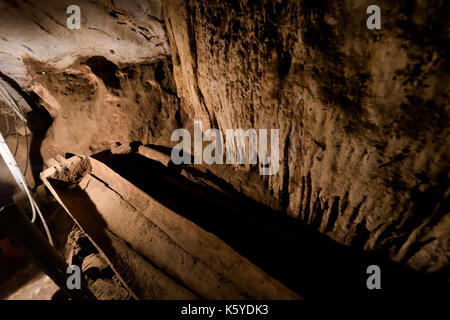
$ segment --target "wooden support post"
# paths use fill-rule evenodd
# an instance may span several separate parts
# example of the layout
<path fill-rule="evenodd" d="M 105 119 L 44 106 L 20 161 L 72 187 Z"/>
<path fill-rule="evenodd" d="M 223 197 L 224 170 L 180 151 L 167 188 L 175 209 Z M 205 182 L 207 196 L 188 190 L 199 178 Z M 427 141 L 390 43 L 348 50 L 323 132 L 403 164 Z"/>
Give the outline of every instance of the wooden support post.
<path fill-rule="evenodd" d="M 74 300 L 95 300 L 96 298 L 88 288 L 85 282 L 81 278 L 81 289 L 75 289 L 69 290 L 67 287 L 67 278 L 71 275 L 66 273 L 68 266 L 60 253 L 53 247 L 49 243 L 43 234 L 31 223 L 27 217 L 18 210 L 15 204 L 0 207 L 0 228 L 6 233 L 10 235 L 14 238 L 30 257 L 59 287 L 66 296 Z"/>

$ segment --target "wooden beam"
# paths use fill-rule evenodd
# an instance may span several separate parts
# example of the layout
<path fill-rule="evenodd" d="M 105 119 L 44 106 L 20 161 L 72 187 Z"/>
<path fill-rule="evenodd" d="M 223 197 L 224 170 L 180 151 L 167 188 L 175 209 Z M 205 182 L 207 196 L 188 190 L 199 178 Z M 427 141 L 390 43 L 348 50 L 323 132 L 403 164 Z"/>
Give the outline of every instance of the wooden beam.
<path fill-rule="evenodd" d="M 39 267 L 44 272 L 55 282 L 66 296 L 74 300 L 95 300 L 96 298 L 88 288 L 85 282 L 81 278 L 81 289 L 75 289 L 69 290 L 67 287 L 67 279 L 71 274 L 66 274 L 68 266 L 59 252 L 53 247 L 49 243 L 43 234 L 31 223 L 27 217 L 18 210 L 15 204 L 0 207 L 0 228 L 6 233 L 13 237 L 30 257 Z"/>

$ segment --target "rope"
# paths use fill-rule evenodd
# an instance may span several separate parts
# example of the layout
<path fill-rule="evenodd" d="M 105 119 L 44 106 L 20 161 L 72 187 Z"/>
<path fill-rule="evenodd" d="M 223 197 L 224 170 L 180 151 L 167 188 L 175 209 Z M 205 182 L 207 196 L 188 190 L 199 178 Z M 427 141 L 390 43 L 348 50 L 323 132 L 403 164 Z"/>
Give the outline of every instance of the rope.
<path fill-rule="evenodd" d="M 29 201 L 32 211 L 32 217 L 31 222 L 35 224 L 36 216 L 36 212 L 38 214 L 44 228 L 50 244 L 54 247 L 54 243 L 52 237 L 45 219 L 37 204 L 33 198 L 23 173 L 22 172 L 14 157 L 9 148 L 3 136 L 0 131 L 0 153 L 12 174 L 19 186 L 21 190 L 25 191 Z M 14 112 L 14 118 L 16 113 L 20 117 L 24 123 L 25 127 L 26 140 L 27 148 L 27 159 L 25 173 L 28 167 L 28 159 L 29 155 L 28 150 L 28 140 L 26 126 L 27 121 L 25 116 L 14 100 L 9 94 L 5 93 L 3 86 L 0 81 L 0 91 L 7 101 Z M 17 132 L 17 121 L 15 121 L 16 127 Z M 17 153 L 17 148 L 18 142 L 15 149 Z"/>
<path fill-rule="evenodd" d="M 25 187 L 25 191 L 28 197 L 32 211 L 32 217 L 31 222 L 35 224 L 36 216 L 36 212 L 37 212 L 45 230 L 48 239 L 50 244 L 54 247 L 54 243 L 52 237 L 45 219 L 37 204 L 33 198 L 30 191 L 25 179 L 23 175 L 20 175 L 20 176 Z"/>
<path fill-rule="evenodd" d="M 50 244 L 54 247 L 54 243 L 50 232 L 45 219 L 38 206 L 33 198 L 30 198 L 30 200 L 34 205 L 42 223 L 46 233 L 48 239 Z"/>

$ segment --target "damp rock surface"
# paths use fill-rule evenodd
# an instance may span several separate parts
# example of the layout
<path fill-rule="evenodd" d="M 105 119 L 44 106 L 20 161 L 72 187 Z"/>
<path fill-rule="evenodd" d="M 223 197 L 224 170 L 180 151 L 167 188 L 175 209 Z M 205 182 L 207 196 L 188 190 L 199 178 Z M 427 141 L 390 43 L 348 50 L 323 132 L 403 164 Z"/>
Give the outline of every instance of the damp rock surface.
<path fill-rule="evenodd" d="M 54 120 L 41 146 L 43 160 L 62 153 L 91 155 L 109 149 L 114 145 L 126 146 L 135 141 L 167 148 L 175 145 L 170 139 L 173 130 L 184 127 L 192 131 L 193 120 L 201 121 L 204 129 L 280 129 L 280 169 L 275 175 L 262 177 L 256 166 L 206 165 L 195 166 L 250 198 L 300 220 L 344 245 L 382 252 L 397 261 L 424 273 L 448 272 L 450 216 L 449 212 L 449 51 L 448 3 L 442 0 L 378 1 L 382 16 L 381 30 L 367 30 L 366 25 L 368 1 L 311 1 L 246 1 L 242 0 L 224 1 L 176 0 L 162 1 L 78 1 L 82 15 L 82 29 L 69 31 L 65 24 L 68 1 L 33 2 L 21 0 L 0 2 L 0 75 L 26 92 L 33 93 Z"/>
<path fill-rule="evenodd" d="M 301 220 L 343 244 L 387 253 L 394 259 L 424 272 L 436 272 L 448 266 L 450 217 L 448 213 L 449 179 L 449 152 L 448 59 L 449 25 L 444 13 L 449 6 L 443 1 L 378 2 L 382 12 L 382 30 L 367 30 L 366 25 L 366 9 L 371 3 L 364 1 L 230 1 L 195 1 L 173 0 L 165 3 L 166 21 L 172 53 L 177 90 L 187 114 L 192 118 L 202 121 L 204 126 L 224 130 L 228 128 L 280 128 L 280 170 L 275 176 L 261 177 L 251 168 L 240 167 L 232 169 L 219 166 L 209 169 L 248 196 Z"/>

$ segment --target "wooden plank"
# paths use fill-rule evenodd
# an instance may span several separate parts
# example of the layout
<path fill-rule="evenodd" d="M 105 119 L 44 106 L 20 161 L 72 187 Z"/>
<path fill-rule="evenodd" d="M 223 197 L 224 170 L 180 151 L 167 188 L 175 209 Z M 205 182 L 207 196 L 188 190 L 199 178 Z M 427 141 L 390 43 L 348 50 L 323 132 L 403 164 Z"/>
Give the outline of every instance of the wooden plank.
<path fill-rule="evenodd" d="M 122 275 L 122 279 L 130 287 L 128 276 L 120 269 L 126 267 L 117 256 L 117 251 L 112 246 L 108 234 L 112 233 L 122 239 L 134 250 L 143 256 L 164 273 L 202 297 L 210 299 L 300 299 L 299 296 L 271 277 L 236 252 L 221 240 L 159 203 L 103 164 L 95 159 L 78 157 L 73 157 L 65 162 L 60 170 L 42 174 L 43 180 L 61 204 L 106 256 L 114 271 Z M 138 296 L 135 288 L 133 292 Z"/>

